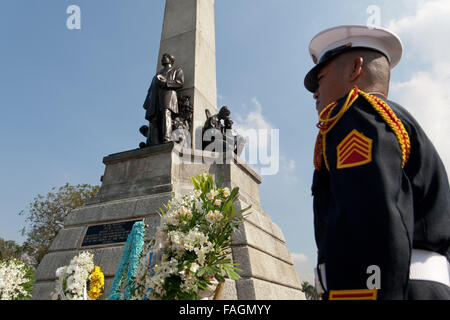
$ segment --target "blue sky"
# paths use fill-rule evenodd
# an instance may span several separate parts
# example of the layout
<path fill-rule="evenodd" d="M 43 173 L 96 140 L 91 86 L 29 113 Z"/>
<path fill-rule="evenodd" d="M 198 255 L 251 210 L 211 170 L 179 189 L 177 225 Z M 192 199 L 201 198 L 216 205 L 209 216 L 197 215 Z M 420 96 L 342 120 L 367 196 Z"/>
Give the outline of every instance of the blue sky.
<path fill-rule="evenodd" d="M 1 216 L 0 237 L 22 242 L 19 230 L 24 226 L 24 218 L 17 215 L 38 194 L 43 194 L 68 182 L 98 184 L 104 169 L 102 158 L 109 154 L 136 148 L 142 139 L 137 129 L 145 123 L 142 105 L 156 66 L 164 9 L 165 0 L 40 0 L 2 0 L 0 6 L 0 148 L 2 156 L 0 171 Z M 302 86 L 304 75 L 313 66 L 307 50 L 312 37 L 323 29 L 342 24 L 366 24 L 369 17 L 367 9 L 371 4 L 380 7 L 381 26 L 391 28 L 399 34 L 405 45 L 404 59 L 392 73 L 391 98 L 412 111 L 434 142 L 448 168 L 450 164 L 450 154 L 447 140 L 449 113 L 450 60 L 441 53 L 450 51 L 450 45 L 446 41 L 450 27 L 447 17 L 450 12 L 449 0 L 360 1 L 246 0 L 216 0 L 216 37 L 218 105 L 230 105 L 233 119 L 240 126 L 280 129 L 280 172 L 274 176 L 265 176 L 260 188 L 262 207 L 283 230 L 301 278 L 310 280 L 316 256 L 314 238 L 310 187 L 313 171 L 312 156 L 315 139 L 317 117 L 312 96 Z M 68 30 L 66 26 L 66 9 L 71 4 L 79 5 L 82 15 L 81 30 Z"/>

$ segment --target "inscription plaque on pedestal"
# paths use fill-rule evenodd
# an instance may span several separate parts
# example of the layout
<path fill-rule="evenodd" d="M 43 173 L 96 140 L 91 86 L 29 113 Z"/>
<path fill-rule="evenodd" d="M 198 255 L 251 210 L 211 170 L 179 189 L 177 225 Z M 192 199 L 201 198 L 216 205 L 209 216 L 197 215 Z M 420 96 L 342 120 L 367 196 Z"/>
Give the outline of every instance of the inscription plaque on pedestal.
<path fill-rule="evenodd" d="M 89 226 L 83 239 L 81 247 L 82 248 L 97 246 L 126 243 L 129 234 L 132 230 L 133 225 L 137 222 L 142 221 L 142 219 L 138 220 L 133 220 L 120 222 L 116 223 L 102 224 Z"/>

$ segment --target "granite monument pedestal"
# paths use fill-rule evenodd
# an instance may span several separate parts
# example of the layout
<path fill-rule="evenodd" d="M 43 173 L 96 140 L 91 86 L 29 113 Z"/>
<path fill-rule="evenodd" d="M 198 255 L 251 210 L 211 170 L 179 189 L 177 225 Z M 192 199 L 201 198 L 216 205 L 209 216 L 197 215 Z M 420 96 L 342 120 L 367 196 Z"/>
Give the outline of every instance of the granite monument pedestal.
<path fill-rule="evenodd" d="M 190 177 L 205 172 L 213 174 L 214 178 L 222 181 L 223 186 L 241 188 L 236 209 L 252 206 L 239 232 L 233 234 L 232 258 L 242 271 L 240 280 L 236 281 L 227 280 L 220 298 L 229 300 L 278 299 L 304 299 L 304 295 L 300 290 L 300 283 L 281 230 L 261 208 L 259 191 L 260 177 L 254 170 L 233 155 L 234 162 L 221 164 L 215 163 L 222 154 L 197 151 L 187 157 L 192 161 L 186 161 L 186 155 L 181 156 L 175 151 L 173 143 L 115 154 L 105 157 L 103 161 L 106 166 L 101 187 L 97 196 L 89 200 L 86 205 L 71 212 L 65 221 L 64 226 L 53 242 L 48 253 L 43 259 L 35 273 L 36 277 L 32 299 L 49 299 L 55 285 L 55 272 L 57 268 L 68 264 L 73 257 L 82 251 L 89 250 L 94 253 L 95 258 L 94 262 L 101 267 L 105 275 L 105 293 L 102 298 L 105 299 L 120 261 L 124 242 L 115 242 L 83 247 L 83 241 L 90 226 L 117 224 L 126 221 L 144 220 L 148 226 L 147 237 L 152 237 L 160 223 L 159 209 L 168 202 L 173 193 L 183 195 L 193 189 Z"/>

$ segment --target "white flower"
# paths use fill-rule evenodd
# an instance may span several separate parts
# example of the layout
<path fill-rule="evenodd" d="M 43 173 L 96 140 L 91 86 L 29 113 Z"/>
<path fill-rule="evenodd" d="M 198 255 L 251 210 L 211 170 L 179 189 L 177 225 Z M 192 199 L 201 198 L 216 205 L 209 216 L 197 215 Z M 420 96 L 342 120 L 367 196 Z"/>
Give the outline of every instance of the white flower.
<path fill-rule="evenodd" d="M 170 214 L 165 218 L 168 225 L 177 226 L 179 225 L 178 214 L 176 213 L 172 213 L 174 214 Z"/>
<path fill-rule="evenodd" d="M 191 210 L 187 209 L 186 207 L 182 206 L 180 209 L 179 213 L 180 217 L 184 218 L 184 217 L 188 216 L 192 216 L 192 214 Z"/>
<path fill-rule="evenodd" d="M 207 198 L 210 200 L 214 199 L 219 193 L 217 190 L 211 190 L 211 191 L 207 193 Z"/>
<path fill-rule="evenodd" d="M 223 200 L 217 199 L 214 201 L 214 205 L 219 206 L 221 205 L 222 201 Z"/>
<path fill-rule="evenodd" d="M 75 272 L 75 266 L 73 265 L 69 265 L 66 269 L 66 273 L 69 274 L 71 274 Z"/>
<path fill-rule="evenodd" d="M 212 224 L 213 223 L 215 222 L 215 216 L 213 212 L 214 211 L 209 211 L 207 215 L 205 217 L 208 222 Z"/>
<path fill-rule="evenodd" d="M 193 251 L 195 247 L 194 246 L 192 242 L 188 242 L 190 243 L 185 243 L 184 248 L 188 251 Z"/>
<path fill-rule="evenodd" d="M 202 192 L 199 190 L 194 190 L 193 195 L 198 198 L 199 197 L 201 196 Z"/>
<path fill-rule="evenodd" d="M 199 270 L 197 269 L 200 269 L 200 266 L 194 262 L 189 269 L 190 270 L 194 273 L 195 273 Z"/>
<path fill-rule="evenodd" d="M 215 217 L 215 219 L 217 222 L 221 221 L 223 217 L 220 211 L 216 210 L 214 211 Z"/>
<path fill-rule="evenodd" d="M 196 248 L 195 252 L 197 255 L 197 261 L 203 266 L 205 262 L 207 250 L 207 247 L 201 247 L 200 249 Z"/>
<path fill-rule="evenodd" d="M 65 273 L 66 269 L 66 267 L 61 267 L 57 269 L 55 273 L 55 274 L 57 278 L 61 278 L 61 276 Z"/>
<path fill-rule="evenodd" d="M 228 187 L 227 187 L 223 189 L 223 193 L 224 197 L 228 197 L 230 195 L 230 191 Z"/>
<path fill-rule="evenodd" d="M 208 222 L 212 224 L 215 222 L 217 222 L 221 221 L 223 217 L 220 211 L 216 210 L 215 209 L 213 213 L 213 211 L 209 211 L 207 215 L 205 217 Z"/>
<path fill-rule="evenodd" d="M 195 200 L 194 205 L 195 210 L 201 213 L 203 212 L 203 202 L 201 201 L 196 201 Z"/>

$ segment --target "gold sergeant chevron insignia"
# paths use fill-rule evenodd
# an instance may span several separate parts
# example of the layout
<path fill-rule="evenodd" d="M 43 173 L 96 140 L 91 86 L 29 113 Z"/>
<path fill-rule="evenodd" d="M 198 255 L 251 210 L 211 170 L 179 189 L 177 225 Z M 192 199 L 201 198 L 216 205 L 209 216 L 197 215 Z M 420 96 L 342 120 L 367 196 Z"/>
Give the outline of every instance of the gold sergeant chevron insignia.
<path fill-rule="evenodd" d="M 361 133 L 354 129 L 337 147 L 337 168 L 340 169 L 355 167 L 364 165 L 372 161 L 372 146 L 373 140 L 365 136 Z"/>

